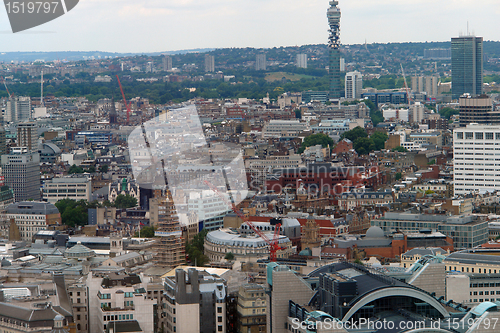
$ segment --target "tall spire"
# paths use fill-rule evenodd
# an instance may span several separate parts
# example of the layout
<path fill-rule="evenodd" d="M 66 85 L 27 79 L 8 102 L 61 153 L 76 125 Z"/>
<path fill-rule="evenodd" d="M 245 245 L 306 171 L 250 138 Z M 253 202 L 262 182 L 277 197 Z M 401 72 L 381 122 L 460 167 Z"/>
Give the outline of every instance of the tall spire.
<path fill-rule="evenodd" d="M 329 40 L 328 44 L 329 52 L 329 65 L 330 87 L 330 98 L 339 99 L 341 96 L 340 62 L 340 23 L 341 13 L 340 8 L 337 7 L 339 1 L 333 0 L 329 2 L 330 6 L 327 12 L 327 16 L 329 25 Z"/>

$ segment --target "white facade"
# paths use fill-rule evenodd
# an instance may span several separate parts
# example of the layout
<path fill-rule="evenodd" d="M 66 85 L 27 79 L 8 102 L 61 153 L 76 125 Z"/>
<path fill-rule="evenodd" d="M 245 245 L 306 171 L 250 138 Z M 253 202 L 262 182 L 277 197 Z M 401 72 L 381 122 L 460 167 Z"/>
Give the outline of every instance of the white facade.
<path fill-rule="evenodd" d="M 415 104 L 411 106 L 412 116 L 413 122 L 417 123 L 421 123 L 424 118 L 425 120 L 425 106 L 419 102 L 416 102 Z"/>
<path fill-rule="evenodd" d="M 119 321 L 137 321 L 143 332 L 154 332 L 154 327 L 153 316 L 154 306 L 157 302 L 156 300 L 148 299 L 146 293 L 141 293 L 135 290 L 147 287 L 142 283 L 137 284 L 123 285 L 119 282 L 116 286 L 108 287 L 102 284 L 104 277 L 93 276 L 93 273 L 89 273 L 86 283 L 88 288 L 89 314 L 90 332 L 96 333 L 101 332 L 105 333 L 108 324 Z"/>
<path fill-rule="evenodd" d="M 407 109 L 385 109 L 384 108 L 383 113 L 384 120 L 390 120 L 392 119 L 400 121 L 407 122 L 409 121 L 409 110 Z"/>
<path fill-rule="evenodd" d="M 357 71 L 353 71 L 355 72 L 350 72 L 346 74 L 345 79 L 345 98 L 350 99 L 359 99 L 361 98 L 362 88 L 362 74 Z"/>
<path fill-rule="evenodd" d="M 262 137 L 264 138 L 283 137 L 287 137 L 296 136 L 302 132 L 308 129 L 307 123 L 300 122 L 299 120 L 272 120 L 265 125 L 262 131 Z"/>
<path fill-rule="evenodd" d="M 43 190 L 43 199 L 51 203 L 55 203 L 60 200 L 65 199 L 70 199 L 78 201 L 81 200 L 85 200 L 90 201 L 92 192 L 91 187 L 91 179 L 84 177 L 67 177 L 63 178 L 54 178 L 45 182 Z"/>
<path fill-rule="evenodd" d="M 5 114 L 5 122 L 15 122 L 27 120 L 31 119 L 31 101 L 30 97 L 13 97 L 7 100 Z"/>
<path fill-rule="evenodd" d="M 487 126 L 475 124 L 470 124 L 465 127 L 459 128 L 454 130 L 454 184 L 455 196 L 473 193 L 479 193 L 492 192 L 496 190 L 500 190 L 500 165 L 498 161 L 500 161 L 500 126 Z"/>
<path fill-rule="evenodd" d="M 307 54 L 297 54 L 296 59 L 296 66 L 299 68 L 307 68 Z"/>

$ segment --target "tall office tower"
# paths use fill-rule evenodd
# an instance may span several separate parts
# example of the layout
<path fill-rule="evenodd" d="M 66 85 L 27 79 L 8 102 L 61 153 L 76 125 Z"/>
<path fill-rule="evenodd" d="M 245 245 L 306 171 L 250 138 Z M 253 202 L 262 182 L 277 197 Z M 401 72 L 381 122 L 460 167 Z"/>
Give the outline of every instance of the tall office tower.
<path fill-rule="evenodd" d="M 267 66 L 266 65 L 266 54 L 257 54 L 256 59 L 256 70 L 266 70 Z"/>
<path fill-rule="evenodd" d="M 38 135 L 37 131 L 38 127 L 36 123 L 32 122 L 28 122 L 26 123 L 19 123 L 17 129 L 17 133 L 18 147 L 26 147 L 28 150 L 28 152 L 38 152 Z"/>
<path fill-rule="evenodd" d="M 10 98 L 7 102 L 5 114 L 5 121 L 10 122 L 15 122 L 29 120 L 31 117 L 31 101 L 30 97 L 22 97 L 16 96 Z"/>
<path fill-rule="evenodd" d="M 172 58 L 170 56 L 166 55 L 164 55 L 162 60 L 163 64 L 163 71 L 168 71 L 172 70 Z"/>
<path fill-rule="evenodd" d="M 111 104 L 109 114 L 109 124 L 117 124 L 118 122 L 118 117 L 115 104 L 114 96 L 113 95 L 111 102 Z"/>
<path fill-rule="evenodd" d="M 414 92 L 419 93 L 424 91 L 424 77 L 422 76 L 413 76 L 411 80 L 411 88 L 412 92 Z"/>
<path fill-rule="evenodd" d="M 453 98 L 458 98 L 463 94 L 467 93 L 473 95 L 481 95 L 483 91 L 483 38 L 474 36 L 464 36 L 451 39 L 452 61 L 452 94 Z"/>
<path fill-rule="evenodd" d="M 329 40 L 328 44 L 329 50 L 329 66 L 330 88 L 330 94 L 329 98 L 337 99 L 341 97 L 341 89 L 340 66 L 340 23 L 341 13 L 340 8 L 337 7 L 339 1 L 334 0 L 330 1 L 330 6 L 327 12 L 329 27 Z"/>
<path fill-rule="evenodd" d="M 11 153 L 1 156 L 2 175 L 5 177 L 5 184 L 9 186 L 14 192 L 16 202 L 30 200 L 39 201 L 41 197 L 40 188 L 40 159 L 39 154 L 34 152 L 30 153 L 26 147 L 15 147 L 11 149 Z"/>
<path fill-rule="evenodd" d="M 439 77 L 437 76 L 427 76 L 429 77 L 425 77 L 425 89 L 424 89 L 426 93 L 428 98 L 432 98 L 437 97 L 438 93 L 438 85 Z"/>
<path fill-rule="evenodd" d="M 215 71 L 215 67 L 214 56 L 207 54 L 205 54 L 205 72 L 213 72 Z"/>
<path fill-rule="evenodd" d="M 346 74 L 345 79 L 345 98 L 350 99 L 359 99 L 361 98 L 362 88 L 362 74 L 357 71 L 353 71 L 355 72 L 350 72 Z"/>
<path fill-rule="evenodd" d="M 492 192 L 496 190 L 500 190 L 500 178 L 496 176 L 500 173 L 500 168 L 494 161 L 500 158 L 500 151 L 494 150 L 495 144 L 500 142 L 500 126 L 497 125 L 491 126 L 480 124 L 469 124 L 465 127 L 457 128 L 454 131 L 453 145 L 454 161 L 454 195 L 463 195 L 471 193 L 479 193 Z M 482 153 L 488 151 L 489 148 L 489 153 Z M 474 150 L 470 149 L 474 146 Z"/>
<path fill-rule="evenodd" d="M 307 68 L 307 54 L 297 54 L 296 59 L 296 67 L 301 68 Z"/>
<path fill-rule="evenodd" d="M 490 124 L 500 125 L 500 113 L 494 111 L 492 99 L 486 95 L 481 95 L 476 97 L 466 94 L 459 98 L 459 118 L 460 126 L 463 127 L 471 123 L 475 123 L 485 125 L 492 125 Z"/>
<path fill-rule="evenodd" d="M 0 125 L 0 155 L 3 155 L 7 153 L 6 137 L 6 133 L 5 129 L 3 125 Z"/>
<path fill-rule="evenodd" d="M 152 205 L 157 205 L 157 207 L 151 207 L 151 209 L 158 212 L 158 219 L 156 227 L 155 236 L 158 236 L 158 240 L 155 247 L 156 255 L 154 260 L 157 265 L 167 267 L 175 267 L 184 263 L 185 261 L 185 248 L 180 224 L 177 216 L 175 206 L 169 190 L 162 196 L 152 200 Z"/>

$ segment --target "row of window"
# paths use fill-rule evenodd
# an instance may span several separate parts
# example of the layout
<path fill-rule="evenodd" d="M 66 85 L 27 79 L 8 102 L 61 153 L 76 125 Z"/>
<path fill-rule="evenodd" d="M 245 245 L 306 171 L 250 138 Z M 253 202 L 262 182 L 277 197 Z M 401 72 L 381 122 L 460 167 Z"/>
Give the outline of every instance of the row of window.
<path fill-rule="evenodd" d="M 474 139 L 479 140 L 494 140 L 492 139 L 500 140 L 500 133 L 486 132 L 487 133 L 481 132 L 465 132 L 465 139 L 470 140 Z M 464 132 L 456 132 L 456 138 L 459 139 L 464 139 Z"/>

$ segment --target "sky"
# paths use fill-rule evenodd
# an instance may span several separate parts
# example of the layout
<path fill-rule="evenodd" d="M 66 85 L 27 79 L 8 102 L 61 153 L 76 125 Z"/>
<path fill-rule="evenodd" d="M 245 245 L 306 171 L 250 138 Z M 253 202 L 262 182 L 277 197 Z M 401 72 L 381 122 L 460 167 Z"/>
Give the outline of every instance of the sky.
<path fill-rule="evenodd" d="M 156 52 L 203 48 L 249 47 L 264 48 L 326 43 L 328 38 L 326 12 L 329 6 L 328 0 L 167 0 L 81 0 L 75 8 L 57 19 L 24 32 L 12 34 L 5 8 L 0 8 L 0 52 L 29 51 L 97 51 L 120 52 Z M 499 18 L 500 10 L 499 0 L 339 0 L 339 6 L 342 12 L 341 25 L 341 43 L 346 44 L 399 42 L 448 41 L 452 37 L 467 32 L 467 22 L 471 31 L 487 40 L 500 40 Z"/>

